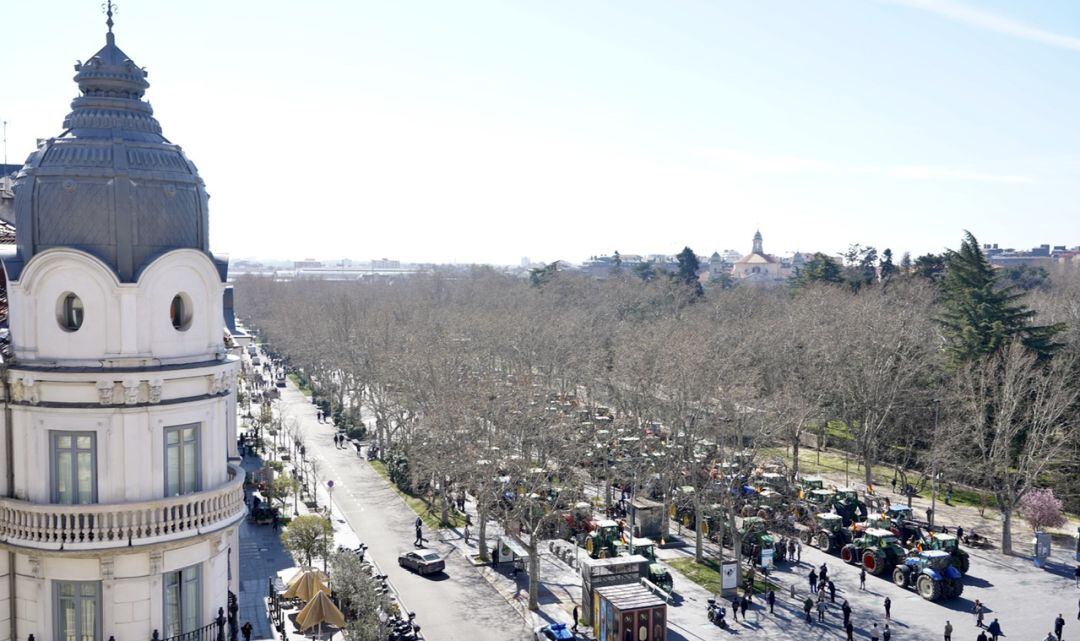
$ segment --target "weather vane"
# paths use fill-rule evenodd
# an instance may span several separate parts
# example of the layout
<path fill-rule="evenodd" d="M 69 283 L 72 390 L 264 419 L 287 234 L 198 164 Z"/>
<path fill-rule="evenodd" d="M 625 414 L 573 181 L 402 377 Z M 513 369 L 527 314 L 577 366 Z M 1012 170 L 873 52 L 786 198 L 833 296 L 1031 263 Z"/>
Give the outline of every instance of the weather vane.
<path fill-rule="evenodd" d="M 106 13 L 107 17 L 106 23 L 108 28 L 108 33 L 112 34 L 112 28 L 114 24 L 113 19 L 112 20 L 114 13 L 118 12 L 118 6 L 113 4 L 112 0 L 109 0 L 101 5 L 102 12 Z"/>

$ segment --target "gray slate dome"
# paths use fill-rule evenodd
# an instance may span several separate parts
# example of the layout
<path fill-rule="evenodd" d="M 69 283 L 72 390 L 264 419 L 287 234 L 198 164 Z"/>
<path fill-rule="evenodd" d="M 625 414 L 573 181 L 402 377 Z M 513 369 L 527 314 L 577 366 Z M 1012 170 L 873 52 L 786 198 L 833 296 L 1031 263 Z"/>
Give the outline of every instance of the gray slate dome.
<path fill-rule="evenodd" d="M 44 250 L 60 247 L 80 249 L 97 257 L 115 271 L 121 282 L 134 282 L 142 270 L 159 255 L 176 248 L 193 248 L 209 254 L 207 195 L 196 168 L 178 147 L 164 138 L 150 104 L 143 100 L 148 74 L 117 47 L 110 26 L 106 45 L 85 63 L 76 64 L 75 80 L 82 94 L 73 100 L 61 135 L 41 144 L 18 174 L 14 186 L 17 257 L 4 260 L 10 278 L 17 280 L 23 264 Z"/>

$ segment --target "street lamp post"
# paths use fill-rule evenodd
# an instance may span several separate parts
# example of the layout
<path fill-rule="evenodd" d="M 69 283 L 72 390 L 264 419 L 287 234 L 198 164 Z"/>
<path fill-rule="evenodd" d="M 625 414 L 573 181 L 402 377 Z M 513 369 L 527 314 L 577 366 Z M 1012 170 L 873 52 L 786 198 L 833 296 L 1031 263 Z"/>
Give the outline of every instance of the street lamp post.
<path fill-rule="evenodd" d="M 933 530 L 936 513 L 936 484 L 939 476 L 936 470 L 936 441 L 938 429 L 938 423 L 940 399 L 933 399 L 932 402 L 934 406 L 934 430 L 932 442 L 931 461 L 931 480 L 932 484 L 931 489 L 931 506 L 928 521 L 931 531 Z"/>
<path fill-rule="evenodd" d="M 334 480 L 328 480 L 327 485 L 329 498 L 327 508 L 328 518 L 332 523 L 332 510 L 333 508 L 332 495 L 334 487 Z"/>

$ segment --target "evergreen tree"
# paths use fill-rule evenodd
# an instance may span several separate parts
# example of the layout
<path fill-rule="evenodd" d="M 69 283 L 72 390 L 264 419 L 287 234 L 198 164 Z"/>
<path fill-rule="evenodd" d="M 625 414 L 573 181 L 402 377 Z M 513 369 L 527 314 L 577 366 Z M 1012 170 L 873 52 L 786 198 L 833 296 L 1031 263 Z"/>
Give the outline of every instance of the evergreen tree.
<path fill-rule="evenodd" d="M 656 275 L 655 269 L 652 261 L 645 260 L 633 266 L 634 273 L 642 280 L 646 282 L 652 281 Z"/>
<path fill-rule="evenodd" d="M 940 319 L 947 340 L 946 351 L 954 364 L 973 361 L 985 355 L 997 353 L 1018 338 L 1026 347 L 1040 357 L 1048 357 L 1060 344 L 1053 339 L 1063 328 L 1061 324 L 1038 326 L 1030 324 L 1036 313 L 1020 302 L 1023 292 L 1017 292 L 1015 286 L 1002 284 L 1000 275 L 989 263 L 972 234 L 966 231 L 959 251 L 948 250 L 945 256 L 945 269 L 942 281 L 944 310 Z"/>
<path fill-rule="evenodd" d="M 858 291 L 863 287 L 876 282 L 877 278 L 876 265 L 878 261 L 876 249 L 872 247 L 863 247 L 858 244 L 852 244 L 844 255 L 845 265 L 843 271 L 844 277 L 852 291 Z"/>
<path fill-rule="evenodd" d="M 909 273 L 912 268 L 912 261 L 910 253 L 905 251 L 902 256 L 900 264 L 900 271 L 905 274 Z"/>
<path fill-rule="evenodd" d="M 530 280 L 533 285 L 538 287 L 541 286 L 550 280 L 557 274 L 559 265 L 559 260 L 541 267 L 530 269 Z"/>
<path fill-rule="evenodd" d="M 920 276 L 936 282 L 940 280 L 944 274 L 945 268 L 945 256 L 937 254 L 925 254 L 917 258 L 913 265 L 913 273 Z"/>
<path fill-rule="evenodd" d="M 819 252 L 814 254 L 796 273 L 794 277 L 794 285 L 798 287 L 817 282 L 842 283 L 843 279 L 840 265 L 832 258 Z"/>
<path fill-rule="evenodd" d="M 685 284 L 692 289 L 695 297 L 701 297 L 704 292 L 699 280 L 698 274 L 700 270 L 700 263 L 696 255 L 691 248 L 687 246 L 677 255 L 678 267 L 676 278 L 681 282 Z"/>
<path fill-rule="evenodd" d="M 886 248 L 883 252 L 879 265 L 879 273 L 881 281 L 887 281 L 897 273 L 897 268 L 893 262 L 893 255 L 890 248 Z"/>

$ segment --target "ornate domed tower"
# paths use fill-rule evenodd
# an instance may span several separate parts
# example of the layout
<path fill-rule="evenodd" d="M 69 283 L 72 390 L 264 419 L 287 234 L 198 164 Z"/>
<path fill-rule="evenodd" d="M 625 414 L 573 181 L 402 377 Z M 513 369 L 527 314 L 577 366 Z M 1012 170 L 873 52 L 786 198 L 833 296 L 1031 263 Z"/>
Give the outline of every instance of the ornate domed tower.
<path fill-rule="evenodd" d="M 211 625 L 237 578 L 237 527 L 245 512 L 241 471 L 228 462 L 235 453 L 235 382 L 237 362 L 224 345 L 223 296 L 227 262 L 209 254 L 207 196 L 195 167 L 176 145 L 165 139 L 144 95 L 148 74 L 115 45 L 110 10 L 106 46 L 76 68 L 79 91 L 59 137 L 47 140 L 31 155 L 15 181 L 16 253 L 2 257 L 8 284 L 12 357 L 4 369 L 6 400 L 0 443 L 0 545 L 0 639 L 27 639 L 148 641 L 156 631 L 163 640 Z"/>

